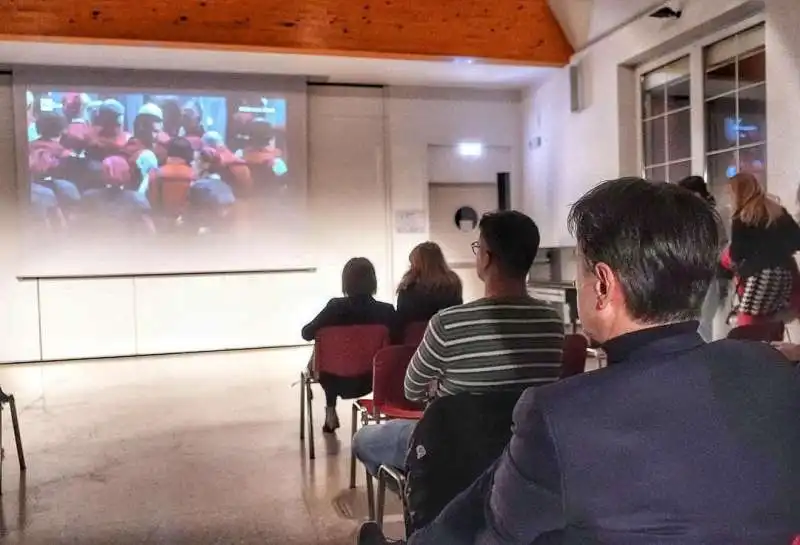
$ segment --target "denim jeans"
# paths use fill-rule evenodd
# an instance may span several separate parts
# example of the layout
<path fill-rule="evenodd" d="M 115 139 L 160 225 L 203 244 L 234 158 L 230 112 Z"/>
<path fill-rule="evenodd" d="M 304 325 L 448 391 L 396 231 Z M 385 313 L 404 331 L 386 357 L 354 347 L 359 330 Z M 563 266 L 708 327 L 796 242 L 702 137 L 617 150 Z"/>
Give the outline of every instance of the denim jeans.
<path fill-rule="evenodd" d="M 379 424 L 365 426 L 358 430 L 353 439 L 352 447 L 354 456 L 364 463 L 371 475 L 376 475 L 379 467 L 385 465 L 399 469 L 403 469 L 405 465 L 405 459 L 410 441 L 416 422 L 412 420 L 392 420 Z"/>

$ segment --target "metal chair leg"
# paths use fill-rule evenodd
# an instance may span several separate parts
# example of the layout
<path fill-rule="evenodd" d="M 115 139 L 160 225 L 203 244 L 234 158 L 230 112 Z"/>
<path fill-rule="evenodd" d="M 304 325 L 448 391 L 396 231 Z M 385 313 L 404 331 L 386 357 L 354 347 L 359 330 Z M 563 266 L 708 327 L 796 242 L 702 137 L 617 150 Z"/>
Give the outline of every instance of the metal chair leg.
<path fill-rule="evenodd" d="M 307 401 L 308 423 L 309 449 L 309 459 L 314 460 L 315 458 L 315 451 L 313 415 L 311 384 L 307 382 L 306 387 Z"/>
<path fill-rule="evenodd" d="M 378 476 L 377 506 L 376 511 L 376 516 L 375 520 L 379 528 L 383 530 L 383 525 L 385 508 L 387 483 L 385 474 L 379 469 Z"/>
<path fill-rule="evenodd" d="M 358 408 L 355 402 L 352 406 L 351 435 L 351 449 L 350 472 L 350 489 L 356 489 L 356 457 L 355 452 L 353 449 L 353 439 L 356 433 L 358 424 Z"/>
<path fill-rule="evenodd" d="M 19 465 L 21 471 L 25 471 L 27 468 L 24 455 L 19 424 L 14 395 L 9 395 L 9 405 L 12 419 L 12 423 L 14 432 Z"/>
<path fill-rule="evenodd" d="M 303 441 L 305 437 L 305 406 L 306 390 L 305 392 L 306 384 L 306 376 L 304 372 L 301 372 L 300 377 L 300 440 Z"/>
<path fill-rule="evenodd" d="M 367 490 L 368 510 L 369 520 L 376 520 L 375 500 L 375 496 L 373 478 L 370 474 L 368 470 L 365 465 L 365 470 L 367 486 Z"/>

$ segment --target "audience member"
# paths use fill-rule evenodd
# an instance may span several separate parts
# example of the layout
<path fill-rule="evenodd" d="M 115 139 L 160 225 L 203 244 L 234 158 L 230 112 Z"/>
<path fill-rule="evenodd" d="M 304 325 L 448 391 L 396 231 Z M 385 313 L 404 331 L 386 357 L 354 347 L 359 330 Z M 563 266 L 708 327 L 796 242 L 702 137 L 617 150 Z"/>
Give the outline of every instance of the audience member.
<path fill-rule="evenodd" d="M 729 254 L 737 280 L 738 301 L 734 309 L 737 316 L 737 325 L 746 325 L 760 321 L 776 319 L 776 315 L 788 308 L 792 292 L 793 272 L 797 268 L 792 254 L 800 250 L 800 227 L 782 206 L 769 197 L 754 175 L 747 173 L 739 173 L 730 180 L 734 206 Z"/>
<path fill-rule="evenodd" d="M 75 153 L 80 154 L 85 150 L 92 136 L 92 130 L 86 119 L 86 108 L 90 100 L 86 94 L 82 93 L 71 93 L 65 94 L 62 100 L 62 110 L 67 123 L 66 129 L 61 139 L 61 144 Z"/>
<path fill-rule="evenodd" d="M 125 109 L 121 103 L 114 99 L 105 99 L 99 106 L 93 123 L 92 134 L 87 144 L 86 155 L 91 161 L 100 162 L 110 156 L 123 154 L 124 146 L 128 143 L 130 136 L 123 128 Z"/>
<path fill-rule="evenodd" d="M 203 148 L 198 155 L 196 163 L 197 167 L 197 180 L 191 184 L 189 194 L 189 201 L 191 213 L 189 222 L 192 230 L 197 234 L 203 235 L 213 233 L 225 232 L 230 225 L 236 200 L 232 189 L 222 178 L 220 174 L 222 168 L 219 155 L 214 148 Z"/>
<path fill-rule="evenodd" d="M 249 168 L 243 159 L 238 157 L 225 145 L 224 140 L 218 132 L 214 131 L 208 131 L 202 138 L 202 146 L 209 148 L 214 149 L 219 156 L 222 169 L 221 174 L 222 178 L 232 189 L 236 197 L 241 198 L 245 198 L 252 195 L 253 183 Z"/>
<path fill-rule="evenodd" d="M 462 304 L 462 285 L 458 276 L 447 264 L 440 247 L 435 242 L 425 242 L 416 246 L 409 255 L 409 268 L 403 276 L 397 290 L 398 329 L 400 333 L 409 324 L 415 322 L 426 322 L 440 310 Z"/>
<path fill-rule="evenodd" d="M 54 112 L 43 112 L 36 118 L 36 127 L 39 137 L 35 140 L 29 143 L 29 151 L 32 153 L 42 150 L 47 151 L 59 160 L 70 153 L 60 142 L 66 128 L 66 119 L 61 115 Z"/>
<path fill-rule="evenodd" d="M 83 196 L 85 217 L 89 227 L 102 234 L 121 230 L 127 234 L 152 234 L 157 231 L 151 216 L 150 204 L 144 194 L 132 189 L 138 182 L 132 174 L 129 163 L 122 157 L 114 155 L 107 158 L 102 162 L 102 175 L 103 187 L 86 191 Z"/>
<path fill-rule="evenodd" d="M 179 218 L 185 211 L 189 196 L 190 187 L 195 178 L 195 172 L 193 166 L 195 153 L 190 142 L 184 138 L 178 137 L 171 140 L 168 147 L 168 155 L 166 163 L 157 170 L 151 178 L 147 195 L 149 200 L 162 214 L 171 219 Z"/>
<path fill-rule="evenodd" d="M 342 272 L 342 289 L 344 297 L 331 299 L 317 316 L 302 329 L 302 338 L 308 341 L 314 340 L 318 331 L 326 327 L 337 326 L 377 324 L 386 326 L 390 332 L 394 326 L 396 317 L 393 305 L 375 300 L 374 296 L 377 290 L 377 281 L 374 266 L 369 260 L 363 257 L 349 259 Z M 340 425 L 336 409 L 337 398 L 350 399 L 361 397 L 372 391 L 372 372 L 356 377 L 343 377 L 321 372 L 317 378 L 325 393 L 326 401 L 326 416 L 323 432 L 333 433 Z M 309 371 L 316 375 L 312 358 Z"/>
<path fill-rule="evenodd" d="M 580 320 L 587 333 L 601 343 L 608 356 L 609 367 L 524 393 L 515 410 L 512 441 L 495 465 L 445 508 L 435 521 L 409 538 L 410 545 L 587 543 L 711 545 L 791 543 L 800 530 L 800 440 L 800 376 L 769 344 L 729 340 L 706 344 L 697 332 L 697 317 L 717 262 L 718 217 L 709 205 L 673 185 L 633 179 L 604 182 L 579 199 L 570 212 L 570 227 L 578 242 L 578 293 Z M 376 524 L 366 523 L 358 534 L 359 545 L 387 544 Z"/>
<path fill-rule="evenodd" d="M 728 278 L 719 278 L 715 275 L 704 300 L 701 312 L 699 333 L 708 342 L 713 341 L 713 325 L 714 319 L 720 306 L 727 298 L 727 292 Z M 716 206 L 716 201 L 709 191 L 704 179 L 699 176 L 690 176 L 679 181 L 677 185 L 693 193 L 712 206 Z M 720 223 L 720 252 L 723 245 L 726 234 L 722 225 Z"/>
<path fill-rule="evenodd" d="M 538 229 L 531 218 L 515 210 L 486 214 L 479 223 L 480 237 L 473 245 L 478 275 L 485 284 L 485 298 L 441 311 L 431 319 L 422 342 L 408 367 L 405 382 L 406 397 L 412 401 L 423 401 L 430 398 L 466 392 L 478 393 L 508 390 L 513 391 L 557 381 L 560 371 L 564 332 L 563 321 L 551 307 L 530 297 L 527 292 L 526 278 L 538 251 L 540 238 Z M 358 431 L 353 440 L 354 453 L 374 475 L 381 464 L 402 468 L 415 421 L 393 420 L 377 426 L 367 426 Z"/>

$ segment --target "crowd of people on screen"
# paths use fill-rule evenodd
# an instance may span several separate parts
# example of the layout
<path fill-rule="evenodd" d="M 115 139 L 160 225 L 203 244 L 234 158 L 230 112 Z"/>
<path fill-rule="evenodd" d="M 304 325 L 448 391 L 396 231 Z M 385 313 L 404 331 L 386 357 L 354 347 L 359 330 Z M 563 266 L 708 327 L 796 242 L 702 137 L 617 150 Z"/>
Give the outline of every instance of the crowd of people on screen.
<path fill-rule="evenodd" d="M 48 110 L 43 110 L 28 91 L 28 156 L 31 208 L 34 224 L 47 231 L 96 230 L 113 229 L 131 233 L 182 232 L 196 236 L 235 228 L 236 219 L 251 214 L 266 214 L 262 206 L 253 207 L 250 203 L 274 200 L 285 188 L 287 165 L 284 159 L 283 134 L 268 121 L 253 114 L 234 114 L 229 132 L 235 130 L 241 148 L 234 151 L 227 147 L 225 137 L 218 132 L 204 129 L 202 108 L 197 100 L 181 103 L 176 99 L 145 102 L 132 119 L 132 134 L 126 131 L 127 110 L 121 101 L 111 96 L 93 100 L 85 93 L 64 93 L 58 105 L 48 98 Z"/>
<path fill-rule="evenodd" d="M 333 299 L 301 333 L 309 341 L 326 325 L 385 324 L 396 342 L 409 321 L 428 320 L 427 330 L 407 369 L 404 386 L 407 399 L 428 403 L 423 420 L 447 399 L 463 401 L 460 409 L 439 411 L 438 425 L 447 427 L 448 445 L 436 440 L 436 428 L 398 419 L 361 428 L 353 439 L 352 452 L 374 476 L 381 466 L 412 471 L 427 460 L 441 469 L 474 455 L 474 445 L 492 430 L 486 422 L 512 422 L 504 446 L 475 478 L 459 486 L 423 525 L 407 525 L 410 545 L 605 543 L 611 544 L 752 545 L 792 544 L 800 535 L 800 373 L 791 363 L 800 360 L 800 347 L 792 344 L 711 339 L 711 325 L 732 278 L 736 300 L 732 312 L 740 326 L 782 320 L 799 315 L 795 296 L 800 280 L 794 256 L 800 249 L 800 227 L 751 174 L 740 173 L 728 182 L 734 209 L 730 229 L 724 227 L 704 180 L 695 176 L 674 184 L 627 178 L 601 183 L 578 200 L 571 209 L 568 226 L 576 239 L 578 308 L 583 333 L 603 348 L 609 365 L 600 370 L 559 381 L 565 327 L 562 319 L 550 306 L 527 295 L 527 276 L 539 248 L 539 230 L 532 219 L 517 211 L 487 213 L 478 224 L 479 238 L 473 245 L 477 272 L 485 287 L 484 298 L 462 303 L 460 283 L 436 244 L 426 241 L 411 252 L 410 267 L 398 289 L 398 309 L 374 299 L 377 287 L 374 266 L 364 258 L 353 258 L 343 270 L 343 298 Z M 339 426 L 335 400 L 359 397 L 371 391 L 371 375 L 350 378 L 318 376 L 326 395 L 325 433 L 334 433 Z M 391 544 L 375 521 L 360 527 L 356 541 L 361 545 Z M 427 474 L 425 486 L 451 489 L 453 473 Z M 470 422 L 441 423 L 447 413 L 452 420 L 468 414 Z"/>

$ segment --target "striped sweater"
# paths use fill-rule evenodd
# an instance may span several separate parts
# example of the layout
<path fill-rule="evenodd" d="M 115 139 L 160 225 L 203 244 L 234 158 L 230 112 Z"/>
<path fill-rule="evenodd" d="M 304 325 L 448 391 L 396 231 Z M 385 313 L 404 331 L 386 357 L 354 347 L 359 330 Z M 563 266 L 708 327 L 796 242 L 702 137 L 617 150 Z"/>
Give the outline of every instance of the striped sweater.
<path fill-rule="evenodd" d="M 421 401 L 431 396 L 453 395 L 465 391 L 478 393 L 497 390 L 513 390 L 546 384 L 556 380 L 560 372 L 564 334 L 563 321 L 550 306 L 531 298 L 521 297 L 502 299 L 482 299 L 441 311 L 431 319 L 422 342 L 408 367 L 404 384 L 406 397 L 410 400 Z"/>

